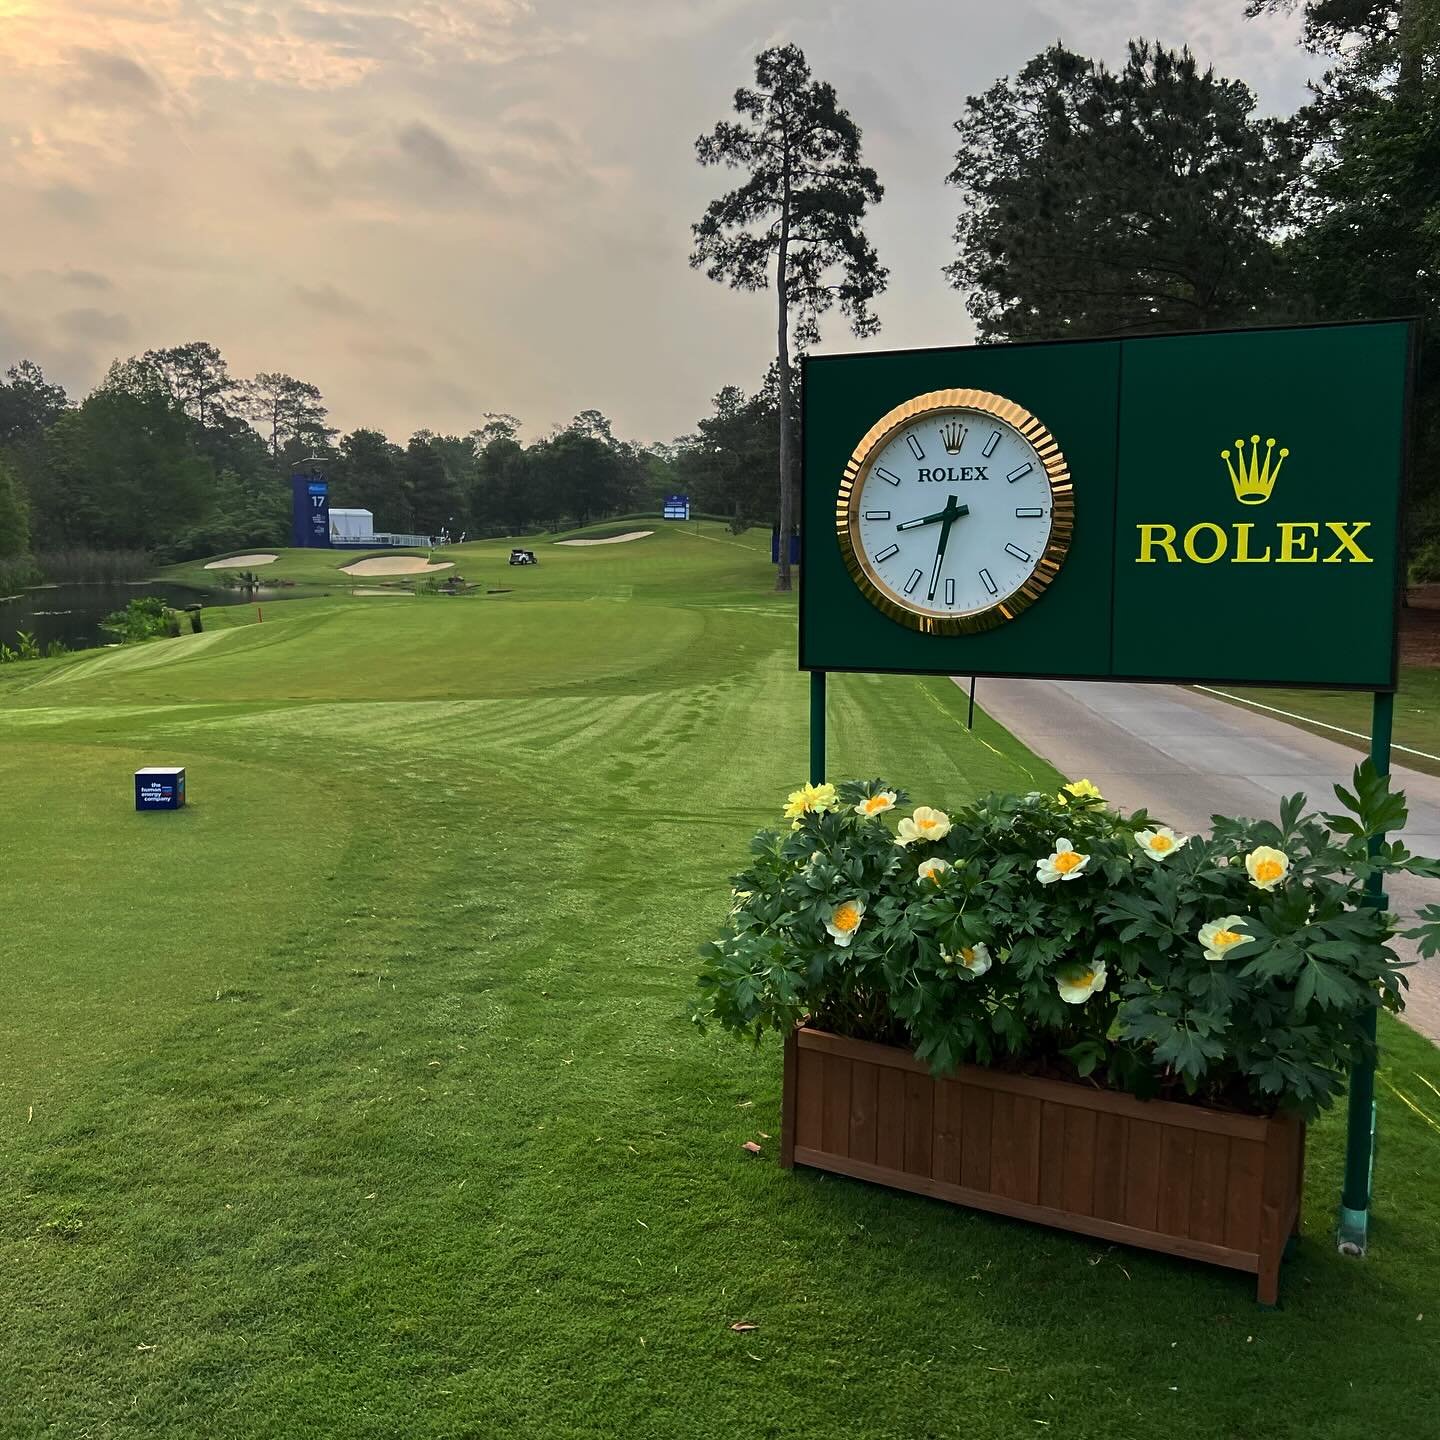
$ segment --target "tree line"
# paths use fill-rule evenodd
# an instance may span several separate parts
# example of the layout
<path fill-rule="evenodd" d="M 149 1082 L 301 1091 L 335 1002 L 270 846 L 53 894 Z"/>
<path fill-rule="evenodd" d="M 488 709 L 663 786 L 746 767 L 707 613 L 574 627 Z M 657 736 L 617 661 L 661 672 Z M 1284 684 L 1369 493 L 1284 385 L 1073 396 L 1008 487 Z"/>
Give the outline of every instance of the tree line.
<path fill-rule="evenodd" d="M 776 385 L 768 376 L 751 396 L 735 385 L 722 388 L 694 433 L 669 444 L 641 445 L 615 436 L 609 419 L 595 409 L 582 411 L 568 425 L 523 446 L 516 417 L 492 412 L 464 436 L 419 430 L 401 445 L 378 429 L 362 427 L 342 436 L 329 422 L 320 388 L 276 371 L 237 381 L 216 346 L 198 340 L 114 363 L 97 389 L 75 403 L 29 359 L 11 366 L 0 385 L 0 583 L 27 584 L 37 568 L 31 558 L 78 552 L 144 552 L 154 561 L 169 562 L 254 546 L 285 545 L 290 537 L 290 473 L 314 465 L 329 478 L 332 505 L 370 509 L 378 530 L 452 537 L 520 534 L 585 524 L 605 516 L 657 508 L 666 493 L 689 493 L 696 508 L 728 518 L 738 527 L 769 518 L 775 477 Z"/>
<path fill-rule="evenodd" d="M 1440 0 L 1247 0 L 1246 14 L 1301 8 L 1306 47 L 1330 66 L 1292 117 L 1260 116 L 1249 85 L 1201 65 L 1191 53 L 1135 39 L 1118 69 L 1055 44 L 962 105 L 950 183 L 961 200 L 946 281 L 963 294 L 982 343 L 1408 315 L 1424 317 L 1406 541 L 1415 579 L 1440 578 L 1440 36 Z M 690 435 L 648 447 L 619 439 L 599 411 L 582 411 L 567 427 L 522 446 L 514 417 L 488 413 L 464 436 L 418 431 L 402 446 L 369 427 L 338 437 L 317 387 L 278 372 L 234 379 L 216 347 L 197 341 L 116 363 L 97 390 L 75 405 L 26 360 L 0 386 L 0 558 L 72 546 L 147 547 L 167 559 L 286 539 L 288 469 L 315 455 L 331 479 L 333 503 L 372 509 L 378 529 L 479 534 L 522 533 L 655 506 L 671 490 L 736 523 L 793 523 L 800 465 L 795 357 L 819 341 L 823 316 L 836 307 L 857 337 L 875 334 L 889 275 L 865 235 L 865 217 L 885 194 L 875 171 L 863 163 L 860 129 L 796 46 L 781 45 L 756 56 L 754 85 L 735 91 L 735 115 L 695 141 L 698 162 L 738 173 L 693 226 L 692 264 L 723 284 L 775 294 L 775 361 L 752 392 L 725 385 Z M 778 586 L 791 584 L 783 554 Z"/>

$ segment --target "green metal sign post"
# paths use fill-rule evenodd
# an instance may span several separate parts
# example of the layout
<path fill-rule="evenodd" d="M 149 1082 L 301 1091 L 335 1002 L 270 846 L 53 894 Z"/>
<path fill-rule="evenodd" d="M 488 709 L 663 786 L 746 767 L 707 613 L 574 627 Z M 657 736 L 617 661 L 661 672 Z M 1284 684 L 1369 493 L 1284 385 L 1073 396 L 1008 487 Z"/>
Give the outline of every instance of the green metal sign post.
<path fill-rule="evenodd" d="M 1343 1253 L 1363 1255 L 1366 1250 L 1376 1136 L 1375 1063 L 1367 1059 L 1353 1065 L 1349 1085 L 1345 1169 L 1339 1220 L 1339 1247 Z M 1394 692 L 1376 692 L 1373 698 L 1370 758 L 1379 774 L 1389 776 L 1394 704 Z M 1388 904 L 1380 875 L 1374 874 L 1366 883 L 1366 903 L 1381 910 Z M 1376 1042 L 1376 1012 L 1372 1010 L 1367 1019 L 1367 1036 L 1372 1045 Z M 1375 854 L 1386 842 L 1382 834 L 1371 838 L 1370 851 Z"/>
<path fill-rule="evenodd" d="M 822 670 L 811 671 L 810 682 L 810 783 L 818 785 L 824 782 L 826 763 L 826 672 Z"/>

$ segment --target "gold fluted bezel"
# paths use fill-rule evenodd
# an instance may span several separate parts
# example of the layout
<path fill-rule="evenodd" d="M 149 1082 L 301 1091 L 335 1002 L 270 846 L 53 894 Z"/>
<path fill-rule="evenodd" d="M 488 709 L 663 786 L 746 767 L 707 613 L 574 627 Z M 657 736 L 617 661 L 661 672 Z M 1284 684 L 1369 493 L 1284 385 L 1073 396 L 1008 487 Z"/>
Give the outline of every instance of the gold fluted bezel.
<path fill-rule="evenodd" d="M 1058 573 L 1068 553 L 1073 533 L 1074 509 L 1073 485 L 1064 456 L 1047 427 L 1025 408 L 993 392 L 965 388 L 926 392 L 890 410 L 865 434 L 847 463 L 836 501 L 836 534 L 846 567 L 859 589 L 873 605 L 894 621 L 925 634 L 944 635 L 973 634 L 993 629 L 1014 619 L 1040 597 Z M 898 430 L 921 416 L 955 410 L 984 413 L 1014 428 L 1035 450 L 1043 466 L 1051 492 L 1050 530 L 1043 555 L 1033 573 L 1017 591 L 994 604 L 965 613 L 939 612 L 898 597 L 879 577 L 859 543 L 860 494 L 874 459 Z"/>

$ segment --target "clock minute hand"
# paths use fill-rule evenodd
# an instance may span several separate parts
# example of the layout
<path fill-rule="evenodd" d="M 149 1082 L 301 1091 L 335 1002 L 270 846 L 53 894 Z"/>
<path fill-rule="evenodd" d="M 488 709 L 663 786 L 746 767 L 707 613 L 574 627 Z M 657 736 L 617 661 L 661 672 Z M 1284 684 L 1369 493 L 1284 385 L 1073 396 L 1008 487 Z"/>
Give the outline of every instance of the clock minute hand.
<path fill-rule="evenodd" d="M 952 495 L 947 501 L 946 509 L 943 513 L 943 522 L 929 584 L 927 599 L 933 602 L 952 524 L 958 518 L 963 514 L 968 514 L 968 506 L 956 506 Z"/>
<path fill-rule="evenodd" d="M 946 508 L 933 514 L 897 524 L 896 531 L 905 531 L 949 519 L 953 519 L 969 513 L 968 505 L 956 505 L 951 496 Z"/>

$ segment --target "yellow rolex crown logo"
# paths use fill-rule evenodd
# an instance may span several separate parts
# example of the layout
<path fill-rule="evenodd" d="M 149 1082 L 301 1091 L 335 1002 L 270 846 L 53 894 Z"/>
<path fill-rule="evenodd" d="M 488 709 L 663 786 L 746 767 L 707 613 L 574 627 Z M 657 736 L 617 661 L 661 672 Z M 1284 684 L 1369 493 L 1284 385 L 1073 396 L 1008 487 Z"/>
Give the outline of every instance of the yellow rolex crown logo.
<path fill-rule="evenodd" d="M 1276 451 L 1276 439 L 1267 438 L 1263 460 L 1260 453 L 1260 436 L 1256 433 L 1250 437 L 1250 453 L 1246 454 L 1246 440 L 1238 437 L 1234 443 L 1235 460 L 1230 449 L 1221 450 L 1237 500 L 1245 504 L 1260 504 L 1268 500 L 1280 473 L 1284 460 L 1291 453 L 1286 446 Z"/>
<path fill-rule="evenodd" d="M 946 451 L 952 455 L 958 454 L 961 449 L 965 434 L 965 427 L 953 419 L 942 428 L 941 433 L 942 442 Z"/>

